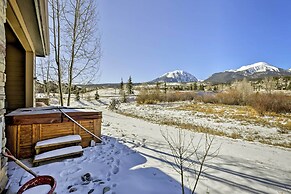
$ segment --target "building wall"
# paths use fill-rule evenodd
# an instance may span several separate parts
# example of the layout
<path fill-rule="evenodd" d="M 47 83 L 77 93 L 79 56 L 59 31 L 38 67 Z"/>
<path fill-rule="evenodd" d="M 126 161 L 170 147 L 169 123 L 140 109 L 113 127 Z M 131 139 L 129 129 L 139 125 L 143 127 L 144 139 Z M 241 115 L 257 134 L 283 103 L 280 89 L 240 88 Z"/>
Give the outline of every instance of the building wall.
<path fill-rule="evenodd" d="M 5 124 L 5 113 L 16 108 L 30 107 L 34 106 L 34 72 L 36 49 L 39 48 L 42 50 L 37 50 L 38 56 L 45 56 L 48 52 L 48 41 L 47 10 L 47 0 L 0 0 L 0 151 L 2 152 L 6 145 Z M 0 194 L 4 190 L 8 181 L 7 174 L 7 158 L 3 157 L 1 153 L 0 158 Z M 31 18 L 38 18 L 40 22 L 31 22 Z M 44 37 L 40 42 L 38 36 Z M 41 34 L 44 33 L 45 37 Z"/>
<path fill-rule="evenodd" d="M 6 0 L 0 0 L 0 147 L 1 153 L 4 148 L 6 144 L 5 129 L 5 122 L 4 115 L 6 111 L 5 108 L 5 84 L 6 80 L 5 67 L 6 44 L 5 27 L 4 25 L 6 21 L 6 4 L 7 4 Z M 8 180 L 7 175 L 7 158 L 3 158 L 1 154 L 0 161 L 1 164 L 0 169 L 0 193 L 2 192 L 6 185 Z"/>
<path fill-rule="evenodd" d="M 25 90 L 26 92 L 25 82 L 26 78 L 25 74 L 26 70 L 25 65 L 26 64 L 25 59 L 25 55 L 26 53 L 21 44 L 14 33 L 11 29 L 8 24 L 5 24 L 6 32 L 6 81 L 5 85 L 6 103 L 5 102 L 6 107 L 6 111 L 9 112 L 18 108 L 26 107 L 25 100 L 26 102 Z"/>

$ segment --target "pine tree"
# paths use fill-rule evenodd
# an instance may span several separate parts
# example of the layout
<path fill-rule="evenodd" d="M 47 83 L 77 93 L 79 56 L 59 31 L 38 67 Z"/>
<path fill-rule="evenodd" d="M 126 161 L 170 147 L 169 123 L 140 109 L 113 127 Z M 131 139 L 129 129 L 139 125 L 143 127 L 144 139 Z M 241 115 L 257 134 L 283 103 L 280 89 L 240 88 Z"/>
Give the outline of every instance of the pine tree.
<path fill-rule="evenodd" d="M 131 76 L 129 76 L 128 83 L 127 84 L 128 94 L 133 94 L 132 88 L 133 90 L 133 85 Z"/>
<path fill-rule="evenodd" d="M 164 83 L 164 92 L 166 95 L 167 91 L 167 86 L 165 81 Z"/>
<path fill-rule="evenodd" d="M 217 91 L 218 90 L 218 86 L 214 86 L 213 91 Z"/>
<path fill-rule="evenodd" d="M 121 92 L 124 88 L 123 78 L 121 78 L 120 88 Z"/>
<path fill-rule="evenodd" d="M 193 90 L 197 90 L 198 88 L 197 83 L 195 81 L 193 85 Z"/>
<path fill-rule="evenodd" d="M 202 84 L 200 84 L 199 89 L 200 91 L 204 91 L 204 85 Z"/>

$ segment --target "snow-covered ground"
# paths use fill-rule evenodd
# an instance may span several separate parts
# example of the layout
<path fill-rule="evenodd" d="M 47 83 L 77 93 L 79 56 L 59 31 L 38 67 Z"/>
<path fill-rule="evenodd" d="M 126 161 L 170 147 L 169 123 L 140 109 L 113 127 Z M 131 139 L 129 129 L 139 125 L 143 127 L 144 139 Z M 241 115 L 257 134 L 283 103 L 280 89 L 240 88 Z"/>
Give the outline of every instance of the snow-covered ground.
<path fill-rule="evenodd" d="M 101 101 L 89 101 L 74 102 L 71 106 L 86 106 L 103 111 L 102 133 L 103 142 L 93 147 L 85 148 L 82 157 L 60 160 L 32 168 L 38 175 L 52 175 L 57 181 L 56 193 L 74 193 L 143 194 L 176 194 L 181 193 L 180 189 L 179 176 L 172 167 L 173 157 L 168 145 L 162 136 L 160 131 L 167 131 L 174 134 L 178 131 L 175 127 L 160 125 L 147 121 L 118 114 L 107 109 L 108 100 L 102 98 Z M 216 137 L 212 149 L 219 149 L 219 154 L 205 165 L 206 169 L 203 173 L 196 192 L 199 193 L 291 193 L 291 150 L 283 148 L 266 145 L 259 143 L 236 140 L 224 137 Z M 32 177 L 13 162 L 9 162 L 9 176 L 11 182 L 8 193 L 16 193 L 18 188 Z M 195 135 L 194 144 L 203 134 L 186 131 L 188 137 Z M 127 108 L 121 106 L 121 110 L 128 111 L 138 107 L 131 104 L 126 104 Z M 185 175 L 193 177 L 193 169 L 188 169 Z M 144 112 L 154 116 L 153 110 L 144 108 Z M 26 164 L 30 165 L 30 160 L 24 160 Z M 193 186 L 193 182 L 186 183 L 186 185 Z M 162 114 L 159 107 L 156 111 Z M 140 106 L 136 112 L 142 111 Z M 168 111 L 163 114 L 173 114 Z"/>
<path fill-rule="evenodd" d="M 122 104 L 119 108 L 120 112 L 146 119 L 153 122 L 162 123 L 175 123 L 187 125 L 199 126 L 203 126 L 209 128 L 213 130 L 222 132 L 228 136 L 232 136 L 232 134 L 237 134 L 235 135 L 240 136 L 236 138 L 246 139 L 250 139 L 253 141 L 265 141 L 271 144 L 291 145 L 291 136 L 288 130 L 286 133 L 281 133 L 279 127 L 270 127 L 263 125 L 255 124 L 257 123 L 248 122 L 242 118 L 241 120 L 236 119 L 232 118 L 226 110 L 224 114 L 219 116 L 212 114 L 206 114 L 202 112 L 185 110 L 181 110 L 178 108 L 188 103 L 187 102 L 177 103 L 167 103 L 152 105 L 138 105 L 135 103 L 130 103 Z M 266 122 L 273 122 L 271 118 L 265 117 Z M 203 104 L 199 105 L 203 107 Z"/>

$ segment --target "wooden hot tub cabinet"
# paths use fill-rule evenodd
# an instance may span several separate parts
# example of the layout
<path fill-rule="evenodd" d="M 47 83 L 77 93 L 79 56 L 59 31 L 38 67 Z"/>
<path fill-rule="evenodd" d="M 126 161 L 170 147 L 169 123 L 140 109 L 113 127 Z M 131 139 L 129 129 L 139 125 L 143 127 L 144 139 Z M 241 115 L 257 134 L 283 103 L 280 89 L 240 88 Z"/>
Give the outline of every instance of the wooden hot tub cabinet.
<path fill-rule="evenodd" d="M 12 154 L 18 158 L 27 158 L 33 156 L 35 153 L 34 147 L 37 141 L 68 135 L 79 134 L 82 139 L 82 147 L 86 147 L 90 145 L 91 139 L 97 142 L 101 142 L 82 129 L 71 121 L 56 107 L 37 107 L 35 108 L 28 108 L 18 109 L 6 115 L 6 123 L 7 145 Z M 91 132 L 95 134 L 96 136 L 101 137 L 101 126 L 102 112 L 89 109 L 67 108 L 62 107 L 61 109 L 67 114 Z"/>

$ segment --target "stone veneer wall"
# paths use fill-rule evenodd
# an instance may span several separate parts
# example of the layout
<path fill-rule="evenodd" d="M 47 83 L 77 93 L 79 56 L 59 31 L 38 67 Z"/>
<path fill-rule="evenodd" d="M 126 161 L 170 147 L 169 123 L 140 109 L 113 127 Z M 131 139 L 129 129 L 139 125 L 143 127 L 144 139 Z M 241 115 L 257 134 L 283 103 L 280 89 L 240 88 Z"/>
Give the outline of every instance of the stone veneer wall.
<path fill-rule="evenodd" d="M 6 143 L 5 130 L 5 120 L 4 115 L 6 111 L 5 108 L 5 84 L 6 80 L 5 67 L 6 43 L 5 29 L 4 25 L 6 21 L 6 12 L 7 0 L 0 0 L 0 150 L 2 154 L 2 151 L 5 147 Z M 8 180 L 7 175 L 7 158 L 3 157 L 1 153 L 0 162 L 0 193 L 4 190 Z"/>

